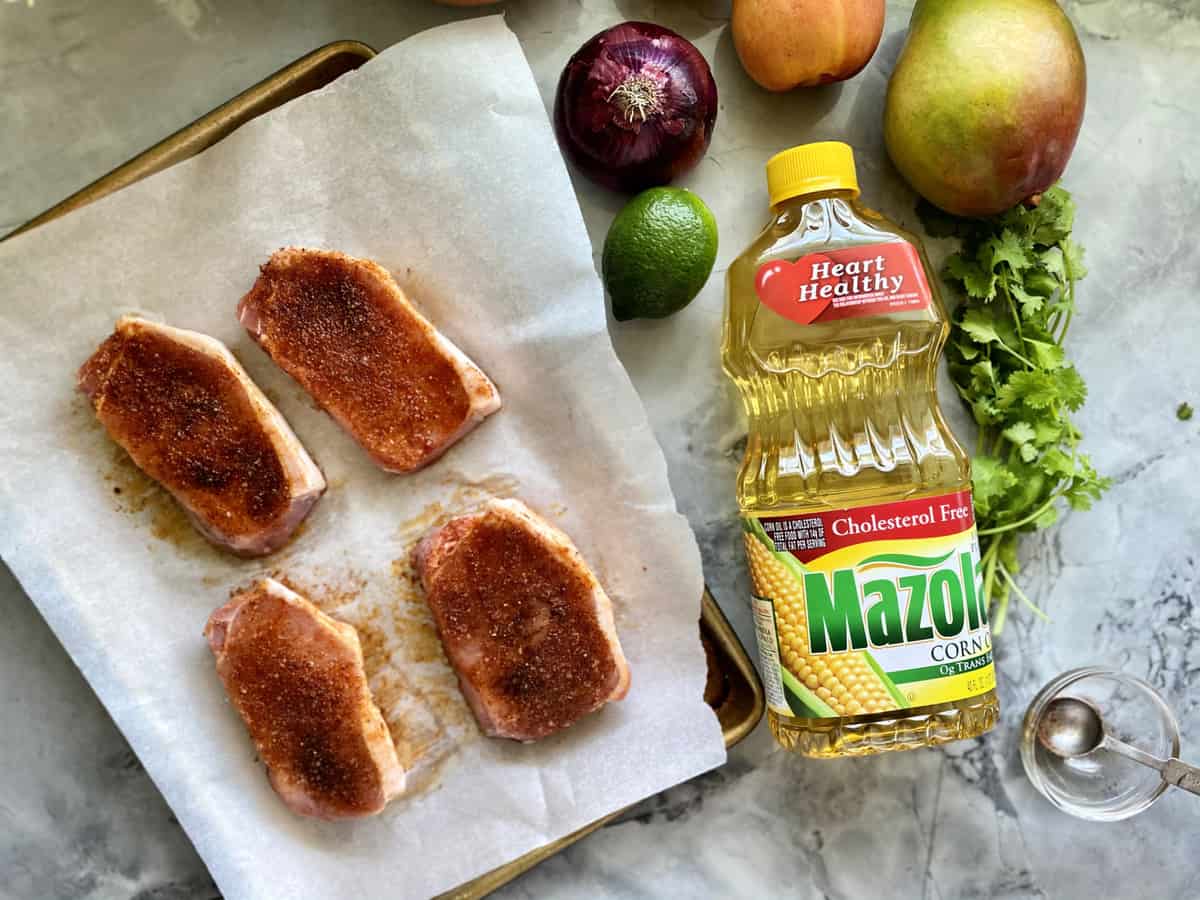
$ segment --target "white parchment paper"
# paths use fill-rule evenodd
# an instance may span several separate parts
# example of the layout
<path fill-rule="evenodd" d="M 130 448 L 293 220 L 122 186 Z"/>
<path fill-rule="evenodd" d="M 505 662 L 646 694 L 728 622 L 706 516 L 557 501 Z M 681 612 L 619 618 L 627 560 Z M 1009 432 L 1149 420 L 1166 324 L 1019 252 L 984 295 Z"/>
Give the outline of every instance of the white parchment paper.
<path fill-rule="evenodd" d="M 590 244 L 531 73 L 503 19 L 492 17 L 449 25 L 408 39 L 332 85 L 249 124 L 201 156 L 0 247 L 0 551 L 120 726 L 230 900 L 245 898 L 425 897 L 460 884 L 614 810 L 724 762 L 721 730 L 702 698 L 704 659 L 697 637 L 701 577 L 698 548 L 668 489 L 665 464 L 635 393 L 610 344 Z M 630 696 L 547 741 L 528 746 L 480 738 L 459 695 L 412 581 L 408 552 L 425 527 L 495 495 L 519 496 L 571 534 L 613 597 L 619 632 L 634 674 Z M 74 390 L 75 371 L 123 314 L 131 310 L 224 340 L 285 415 L 328 476 L 330 489 L 291 546 L 263 561 L 241 561 L 215 550 L 194 534 L 170 499 L 130 465 Z M 328 248 L 373 258 L 394 272 L 419 307 L 497 381 L 506 406 L 429 469 L 410 477 L 384 475 L 250 340 L 235 320 L 235 305 L 271 251 L 287 244 Z M 232 588 L 268 571 L 286 576 L 328 610 L 361 628 L 371 682 L 418 788 L 372 820 L 334 825 L 296 818 L 274 797 L 239 718 L 226 701 L 200 630 Z"/>

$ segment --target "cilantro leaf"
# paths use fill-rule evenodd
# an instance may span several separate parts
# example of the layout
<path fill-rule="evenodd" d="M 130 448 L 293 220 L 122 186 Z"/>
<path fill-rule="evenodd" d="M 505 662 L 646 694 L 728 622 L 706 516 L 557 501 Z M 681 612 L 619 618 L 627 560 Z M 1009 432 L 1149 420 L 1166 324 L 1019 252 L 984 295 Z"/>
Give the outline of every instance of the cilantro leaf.
<path fill-rule="evenodd" d="M 1065 366 L 1065 353 L 1060 345 L 1050 342 L 1032 339 L 1026 339 L 1026 346 L 1031 352 L 1031 358 L 1040 366 L 1045 369 L 1052 370 Z"/>
<path fill-rule="evenodd" d="M 1074 366 L 1066 366 L 1056 372 L 1057 388 L 1059 399 L 1072 411 L 1076 411 L 1082 407 L 1087 397 L 1087 388 L 1085 383 Z"/>
<path fill-rule="evenodd" d="M 1017 445 L 1028 443 L 1034 440 L 1036 436 L 1035 428 L 1028 423 L 1023 421 L 1018 421 L 1003 430 L 1004 436 Z"/>
<path fill-rule="evenodd" d="M 1056 419 L 1044 419 L 1037 422 L 1034 426 L 1035 435 L 1034 442 L 1040 446 L 1048 445 L 1061 440 L 1064 430 L 1061 423 Z"/>
<path fill-rule="evenodd" d="M 1035 243 L 1047 246 L 1057 244 L 1069 236 L 1074 223 L 1075 213 L 1075 205 L 1069 194 L 1064 189 L 1056 186 L 1045 192 L 1032 218 L 1031 238 Z"/>
<path fill-rule="evenodd" d="M 1052 298 L 1062 285 L 1062 279 L 1043 267 L 1040 267 L 1025 274 L 1023 286 L 1015 283 L 1009 285 L 1015 296 L 1020 296 L 1026 293 L 1043 299 L 1043 303 L 1047 299 Z"/>
<path fill-rule="evenodd" d="M 1006 264 L 1015 272 L 1023 271 L 1033 265 L 1033 258 L 1026 245 L 1013 231 L 1005 229 L 996 237 L 991 238 L 983 244 L 989 254 L 992 270 L 1002 264 Z"/>
<path fill-rule="evenodd" d="M 1060 247 L 1055 246 L 1039 253 L 1039 263 L 1049 275 L 1061 282 L 1066 282 L 1067 276 L 1063 253 Z"/>
<path fill-rule="evenodd" d="M 1045 304 L 1045 300 L 1043 296 L 1031 293 L 1017 282 L 1008 282 L 1006 287 L 1010 296 L 1020 304 L 1022 314 L 1024 318 L 1031 318 L 1041 311 Z"/>
<path fill-rule="evenodd" d="M 971 387 L 978 392 L 989 391 L 995 387 L 997 380 L 994 368 L 989 360 L 983 360 L 971 366 Z"/>
<path fill-rule="evenodd" d="M 1049 474 L 1057 476 L 1068 476 L 1074 473 L 1076 466 L 1076 461 L 1059 448 L 1051 448 L 1043 454 L 1041 461 L 1042 468 Z"/>
<path fill-rule="evenodd" d="M 997 276 L 994 271 L 956 253 L 947 260 L 945 271 L 946 277 L 959 281 L 969 296 L 985 300 L 994 297 L 996 293 Z"/>
<path fill-rule="evenodd" d="M 1034 520 L 1034 524 L 1036 528 L 1041 529 L 1049 527 L 1057 521 L 1059 514 L 1058 507 L 1049 504 Z"/>
<path fill-rule="evenodd" d="M 1073 509 L 1082 511 L 1090 509 L 1094 503 L 1110 485 L 1110 480 L 1097 477 L 1079 477 L 1074 479 L 1071 486 L 1066 493 L 1067 501 Z"/>
<path fill-rule="evenodd" d="M 1033 409 L 1045 409 L 1051 407 L 1059 398 L 1058 388 L 1054 377 L 1048 373 L 1040 371 L 1020 371 L 1012 374 L 1006 384 L 1002 385 L 997 393 L 999 407 L 1007 409 L 1022 404 Z"/>
<path fill-rule="evenodd" d="M 999 461 L 989 456 L 977 456 L 972 463 L 972 478 L 975 504 L 985 511 L 992 502 L 1002 496 L 1016 484 L 1016 476 Z"/>
<path fill-rule="evenodd" d="M 1084 256 L 1084 251 L 1082 247 L 1068 237 L 1061 245 L 1064 267 L 1068 277 L 1072 280 L 1080 280 L 1086 276 L 1087 270 L 1083 260 Z"/>
<path fill-rule="evenodd" d="M 1018 458 L 1005 460 L 1005 469 L 1013 479 L 1013 483 L 998 505 L 994 505 L 995 519 L 1003 523 L 1018 522 L 1031 511 L 1036 509 L 1057 486 L 1057 480 L 1048 477 L 1035 462 Z"/>
<path fill-rule="evenodd" d="M 986 426 L 1000 421 L 1003 417 L 995 402 L 985 398 L 978 398 L 970 402 L 972 414 L 977 424 L 981 426 Z"/>
<path fill-rule="evenodd" d="M 971 345 L 969 342 L 957 342 L 953 345 L 964 361 L 970 361 L 976 359 L 980 354 L 980 348 Z"/>
<path fill-rule="evenodd" d="M 1001 338 L 996 329 L 995 314 L 987 307 L 974 307 L 968 309 L 960 323 L 960 327 L 976 341 L 985 344 L 994 342 L 1003 343 Z"/>
<path fill-rule="evenodd" d="M 1092 504 L 1112 485 L 1112 479 L 1101 477 L 1092 466 L 1092 461 L 1086 455 L 1080 455 L 1076 463 L 1074 476 L 1067 491 L 1067 501 L 1072 509 L 1084 510 L 1092 508 Z"/>

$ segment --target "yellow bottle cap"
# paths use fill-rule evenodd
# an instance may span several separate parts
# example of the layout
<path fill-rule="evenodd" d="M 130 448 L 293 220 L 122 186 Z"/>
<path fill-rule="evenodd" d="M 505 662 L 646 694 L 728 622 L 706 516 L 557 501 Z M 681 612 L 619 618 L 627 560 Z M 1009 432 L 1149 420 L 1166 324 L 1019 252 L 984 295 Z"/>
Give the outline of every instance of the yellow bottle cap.
<path fill-rule="evenodd" d="M 779 152 L 765 164 L 771 206 L 785 200 L 806 194 L 836 190 L 852 190 L 856 196 L 859 190 L 852 147 L 844 143 L 831 141 L 801 145 Z"/>

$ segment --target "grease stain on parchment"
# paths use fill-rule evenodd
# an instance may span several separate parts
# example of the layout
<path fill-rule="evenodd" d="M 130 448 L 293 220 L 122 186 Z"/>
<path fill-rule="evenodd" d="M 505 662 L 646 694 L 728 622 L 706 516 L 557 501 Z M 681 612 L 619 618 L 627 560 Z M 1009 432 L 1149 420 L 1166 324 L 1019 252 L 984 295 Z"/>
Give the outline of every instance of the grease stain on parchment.
<path fill-rule="evenodd" d="M 417 514 L 401 521 L 396 530 L 396 540 L 411 550 L 430 529 L 442 526 L 454 518 L 480 511 L 489 499 L 511 499 L 516 497 L 519 484 L 516 478 L 508 475 L 491 475 L 478 480 L 468 480 L 451 472 L 442 479 L 442 484 L 452 489 L 444 501 L 436 501 L 429 504 Z"/>
<path fill-rule="evenodd" d="M 102 477 L 111 487 L 114 503 L 118 510 L 143 520 L 152 537 L 191 555 L 213 556 L 219 552 L 196 529 L 183 509 L 168 491 L 139 468 L 124 449 L 115 444 L 111 446 L 110 463 Z"/>
<path fill-rule="evenodd" d="M 480 735 L 434 632 L 432 620 L 414 582 L 396 577 L 393 573 L 370 573 L 314 567 L 305 569 L 271 572 L 272 576 L 311 601 L 325 613 L 354 627 L 359 637 L 369 689 L 388 726 L 399 760 L 408 774 L 407 798 L 435 788 L 443 767 L 457 750 Z"/>

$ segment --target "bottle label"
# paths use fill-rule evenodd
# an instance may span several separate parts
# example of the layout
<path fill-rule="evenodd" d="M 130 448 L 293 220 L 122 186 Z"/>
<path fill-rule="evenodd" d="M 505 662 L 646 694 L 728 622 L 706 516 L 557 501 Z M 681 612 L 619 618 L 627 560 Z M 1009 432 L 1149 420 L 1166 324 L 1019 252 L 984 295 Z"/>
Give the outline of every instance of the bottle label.
<path fill-rule="evenodd" d="M 919 255 L 911 243 L 899 241 L 824 251 L 803 256 L 795 261 L 775 260 L 762 264 L 756 272 L 755 289 L 761 302 L 780 315 L 802 324 L 924 309 L 930 305 L 931 292 Z"/>
<path fill-rule="evenodd" d="M 980 558 L 970 491 L 960 491 L 927 498 L 820 512 L 746 517 L 743 521 L 754 594 L 754 610 L 761 665 L 769 707 L 781 715 L 815 719 L 893 712 L 971 698 L 993 689 L 995 682 L 987 608 L 981 592 Z"/>

